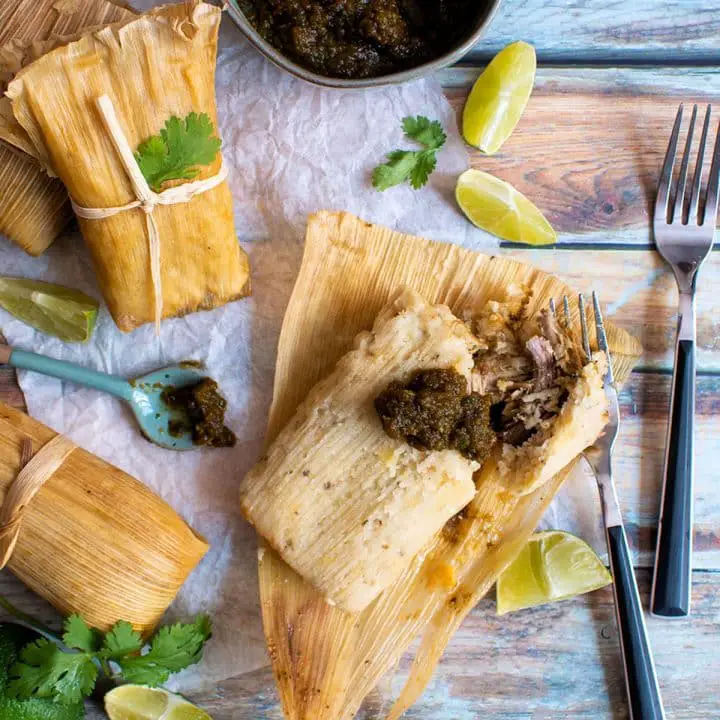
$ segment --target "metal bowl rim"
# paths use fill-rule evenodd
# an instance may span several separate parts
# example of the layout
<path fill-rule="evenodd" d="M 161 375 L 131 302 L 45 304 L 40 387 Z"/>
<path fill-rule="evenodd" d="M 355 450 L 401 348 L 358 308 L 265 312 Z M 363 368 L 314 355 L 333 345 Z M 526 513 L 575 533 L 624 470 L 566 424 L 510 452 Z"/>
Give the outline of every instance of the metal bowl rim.
<path fill-rule="evenodd" d="M 501 0 L 489 0 L 487 11 L 476 30 L 462 43 L 452 50 L 437 58 L 412 68 L 387 75 L 360 79 L 347 79 L 325 76 L 307 69 L 287 57 L 261 37 L 236 4 L 236 0 L 224 0 L 224 7 L 234 22 L 252 44 L 257 49 L 275 65 L 299 78 L 316 85 L 341 89 L 355 89 L 379 87 L 402 83 L 419 78 L 448 66 L 460 60 L 478 41 L 485 33 L 499 7 Z"/>

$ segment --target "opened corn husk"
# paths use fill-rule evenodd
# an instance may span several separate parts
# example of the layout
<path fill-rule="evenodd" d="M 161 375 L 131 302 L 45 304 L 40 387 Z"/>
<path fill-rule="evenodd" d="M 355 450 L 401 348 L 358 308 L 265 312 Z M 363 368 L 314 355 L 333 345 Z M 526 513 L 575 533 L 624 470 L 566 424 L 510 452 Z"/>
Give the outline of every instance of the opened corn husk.
<path fill-rule="evenodd" d="M 214 89 L 215 56 L 221 9 L 195 0 L 184 4 L 157 8 L 142 16 L 89 33 L 46 54 L 18 72 L 8 89 L 14 116 L 28 136 L 42 165 L 62 179 L 76 205 L 91 209 L 122 208 L 138 198 L 107 125 L 98 111 L 98 100 L 107 96 L 131 149 L 158 133 L 172 116 L 184 118 L 191 113 L 206 113 L 217 129 Z M 249 293 L 249 266 L 235 235 L 229 186 L 223 181 L 186 202 L 122 210 L 108 217 L 78 219 L 91 254 L 103 295 L 118 326 L 125 332 L 155 319 L 159 305 L 165 318 L 225 304 Z M 220 152 L 213 163 L 200 167 L 194 181 L 207 180 L 221 174 L 222 158 Z M 151 240 L 146 212 L 153 212 L 159 260 L 151 269 Z"/>
<path fill-rule="evenodd" d="M 26 506 L 15 545 L 7 567 L 30 588 L 66 615 L 79 612 L 91 626 L 107 630 L 119 619 L 127 620 L 138 630 L 148 632 L 157 624 L 189 574 L 207 551 L 208 545 L 160 498 L 135 479 L 86 451 L 77 448 L 66 456 L 47 458 L 49 463 L 59 465 Z M 18 410 L 0 404 L 0 500 L 4 499 L 20 470 L 23 442 L 30 439 L 35 454 L 55 437 L 56 433 Z"/>
<path fill-rule="evenodd" d="M 62 231 L 72 216 L 66 190 L 58 179 L 48 177 L 37 160 L 27 154 L 32 150 L 12 114 L 9 99 L 0 96 L 0 187 L 3 191 L 0 206 L 0 233 L 6 235 L 31 255 L 40 255 Z M 58 43 L 62 37 L 77 33 L 80 29 L 116 22 L 132 17 L 133 13 L 105 0 L 72 0 L 68 2 L 53 0 L 5 0 L 0 8 L 0 91 L 4 92 L 17 71 L 30 60 Z"/>
<path fill-rule="evenodd" d="M 575 418 L 568 414 L 557 426 L 573 428 L 567 439 L 569 446 L 552 450 L 561 471 L 549 478 L 534 474 L 522 478 L 499 466 L 503 458 L 491 456 L 476 478 L 477 494 L 465 511 L 448 524 L 379 597 L 360 614 L 350 614 L 326 603 L 321 594 L 264 545 L 259 552 L 259 571 L 265 633 L 286 717 L 295 720 L 340 720 L 354 717 L 362 701 L 386 671 L 394 666 L 416 637 L 422 637 L 408 681 L 389 717 L 396 718 L 417 699 L 431 676 L 445 646 L 465 616 L 524 545 L 551 500 L 572 468 L 573 459 L 596 428 L 576 433 Z M 490 299 L 504 297 L 510 285 L 524 286 L 532 292 L 527 310 L 531 318 L 553 298 L 572 291 L 556 278 L 514 261 L 467 251 L 457 246 L 440 244 L 373 226 L 347 214 L 327 212 L 310 217 L 302 266 L 284 321 L 280 341 L 268 441 L 275 439 L 312 386 L 325 375 L 352 345 L 355 334 L 370 327 L 399 285 L 409 285 L 432 303 L 445 302 L 458 317 L 480 314 Z M 626 379 L 641 349 L 636 340 L 610 324 L 608 334 L 618 381 Z M 580 396 L 594 395 L 602 365 L 602 355 L 584 371 L 577 384 L 589 383 Z"/>

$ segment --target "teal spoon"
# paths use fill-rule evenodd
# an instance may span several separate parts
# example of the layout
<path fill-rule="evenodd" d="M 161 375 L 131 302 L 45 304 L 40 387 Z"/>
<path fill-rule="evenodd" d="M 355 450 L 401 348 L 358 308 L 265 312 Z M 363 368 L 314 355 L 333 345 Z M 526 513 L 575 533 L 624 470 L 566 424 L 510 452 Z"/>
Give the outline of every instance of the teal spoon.
<path fill-rule="evenodd" d="M 132 410 L 143 434 L 148 440 L 162 447 L 173 450 L 184 450 L 197 449 L 192 440 L 191 433 L 186 430 L 170 435 L 168 424 L 172 421 L 182 428 L 189 428 L 188 418 L 183 410 L 169 407 L 160 396 L 167 387 L 181 387 L 197 383 L 205 377 L 193 363 L 186 363 L 157 370 L 133 380 L 127 380 L 120 377 L 87 369 L 75 364 L 0 345 L 0 363 L 44 374 L 109 393 L 125 401 Z"/>

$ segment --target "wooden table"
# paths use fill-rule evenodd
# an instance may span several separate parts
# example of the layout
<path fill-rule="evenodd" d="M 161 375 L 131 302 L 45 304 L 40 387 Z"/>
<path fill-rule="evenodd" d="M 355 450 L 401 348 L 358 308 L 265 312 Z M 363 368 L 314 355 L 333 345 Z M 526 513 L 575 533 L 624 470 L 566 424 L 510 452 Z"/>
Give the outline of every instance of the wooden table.
<path fill-rule="evenodd" d="M 609 317 L 642 340 L 646 352 L 622 396 L 623 429 L 614 455 L 618 488 L 643 595 L 647 599 L 653 552 L 676 317 L 676 291 L 672 275 L 652 248 L 648 215 L 671 125 L 679 101 L 720 103 L 720 14 L 715 3 L 701 0 L 506 0 L 484 41 L 468 57 L 465 64 L 441 74 L 450 99 L 459 109 L 478 71 L 495 52 L 518 38 L 536 45 L 540 65 L 535 93 L 516 132 L 496 158 L 472 157 L 472 165 L 497 174 L 525 192 L 544 210 L 561 235 L 557 249 L 502 248 L 501 252 L 560 275 L 582 291 L 600 290 Z M 405 716 L 417 720 L 473 720 L 477 718 L 619 718 L 627 715 L 610 588 L 571 601 L 496 618 L 493 598 L 486 599 L 472 612 L 448 648 L 435 679 L 420 702 Z M 672 622 L 650 619 L 648 625 L 668 717 L 692 720 L 720 717 L 720 664 L 717 659 L 720 624 L 720 492 L 714 470 L 720 459 L 720 252 L 714 252 L 702 272 L 698 302 L 697 464 L 692 618 Z M 223 682 L 213 691 L 193 698 L 219 720 L 278 720 L 282 718 L 269 668 Z M 3 574 L 0 591 L 49 622 L 54 617 L 51 609 Z M 10 374 L 0 377 L 0 398 L 18 406 L 23 401 Z M 379 699 L 370 697 L 360 718 L 380 717 Z"/>

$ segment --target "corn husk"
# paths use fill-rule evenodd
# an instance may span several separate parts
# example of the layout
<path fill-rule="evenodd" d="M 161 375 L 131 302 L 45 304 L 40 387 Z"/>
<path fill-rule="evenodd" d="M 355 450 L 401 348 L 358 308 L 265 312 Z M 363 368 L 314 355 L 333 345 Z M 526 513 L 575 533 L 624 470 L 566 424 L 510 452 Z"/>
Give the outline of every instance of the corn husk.
<path fill-rule="evenodd" d="M 1 97 L 0 105 L 0 231 L 31 255 L 40 255 L 62 231 L 72 217 L 72 213 L 65 188 L 59 180 L 48 177 L 37 161 L 27 154 L 30 148 L 12 115 L 9 99 Z M 6 91 L 7 84 L 28 59 L 47 49 L 47 42 L 56 42 L 59 37 L 75 33 L 83 28 L 115 22 L 131 17 L 133 13 L 105 0 L 31 0 L 5 0 L 0 7 L 0 91 Z"/>
<path fill-rule="evenodd" d="M 16 545 L 7 567 L 31 589 L 54 605 L 63 615 L 80 613 L 90 625 L 107 630 L 119 619 L 128 620 L 140 632 L 149 632 L 159 621 L 189 574 L 208 549 L 208 545 L 160 498 L 135 479 L 84 450 L 76 448 L 26 506 Z M 20 470 L 22 446 L 26 438 L 32 440 L 33 456 L 57 434 L 18 410 L 0 404 L 0 501 Z"/>
<path fill-rule="evenodd" d="M 392 583 L 444 524 L 469 503 L 475 493 L 473 475 L 480 465 L 452 450 L 426 451 L 411 447 L 403 440 L 389 438 L 378 419 L 372 400 L 394 380 L 403 381 L 414 372 L 429 367 L 453 368 L 469 382 L 478 344 L 465 323 L 458 320 L 445 306 L 430 306 L 418 293 L 402 287 L 375 322 L 372 331 L 359 334 L 354 349 L 344 356 L 329 376 L 315 386 L 263 458 L 246 476 L 241 487 L 241 511 L 284 560 L 323 594 L 330 603 L 349 611 L 361 611 L 386 587 Z"/>
<path fill-rule="evenodd" d="M 389 717 L 397 718 L 420 696 L 451 636 L 468 613 L 525 544 L 551 500 L 572 469 L 573 462 L 540 487 L 524 495 L 508 491 L 505 483 L 499 483 L 493 459 L 486 462 L 475 481 L 479 491 L 463 516 L 436 537 L 395 582 L 360 614 L 350 614 L 331 606 L 267 546 L 260 548 L 259 573 L 264 627 L 285 716 L 290 720 L 343 720 L 354 717 L 362 701 L 386 671 L 394 667 L 415 638 L 421 637 L 409 678 Z M 313 385 L 322 378 L 349 348 L 356 333 L 370 326 L 397 286 L 409 285 L 431 302 L 447 303 L 457 316 L 478 312 L 489 299 L 502 298 L 509 285 L 525 285 L 533 291 L 530 312 L 547 306 L 549 299 L 573 291 L 554 277 L 512 260 L 478 254 L 453 245 L 438 244 L 365 223 L 349 214 L 324 212 L 310 217 L 302 266 L 283 322 L 267 441 L 275 438 Z M 618 382 L 626 379 L 642 348 L 632 337 L 608 323 L 608 335 Z"/>
<path fill-rule="evenodd" d="M 42 164 L 62 180 L 76 203 L 87 208 L 120 207 L 136 200 L 129 178 L 98 111 L 97 100 L 107 94 L 132 149 L 160 131 L 172 115 L 183 118 L 191 112 L 207 113 L 217 129 L 214 87 L 215 58 L 221 9 L 195 0 L 184 4 L 161 7 L 131 20 L 91 32 L 42 56 L 20 71 L 8 87 L 14 115 L 30 139 Z M 239 246 L 234 230 L 231 193 L 226 181 L 182 204 L 156 206 L 153 216 L 159 232 L 163 318 L 215 307 L 248 294 L 249 267 L 247 257 Z M 79 219 L 81 229 L 90 250 L 101 290 L 118 327 L 125 332 L 155 319 L 155 301 L 150 262 L 149 240 L 144 210 L 136 208 L 101 219 Z M 220 153 L 211 165 L 201 168 L 196 181 L 218 174 L 222 160 Z"/>

